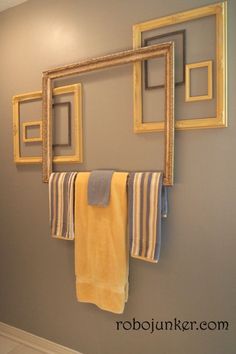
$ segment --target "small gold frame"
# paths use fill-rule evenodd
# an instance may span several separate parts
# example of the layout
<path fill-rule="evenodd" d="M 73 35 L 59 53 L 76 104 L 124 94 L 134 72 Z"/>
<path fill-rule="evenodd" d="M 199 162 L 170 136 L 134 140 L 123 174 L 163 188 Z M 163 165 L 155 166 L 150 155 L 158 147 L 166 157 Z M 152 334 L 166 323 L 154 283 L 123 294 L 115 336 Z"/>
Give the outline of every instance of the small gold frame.
<path fill-rule="evenodd" d="M 185 101 L 188 102 L 192 102 L 212 99 L 212 61 L 210 60 L 208 61 L 204 61 L 190 64 L 186 64 L 185 69 L 186 84 L 185 85 Z M 204 68 L 206 67 L 207 69 L 207 75 L 208 87 L 207 94 L 205 95 L 201 95 L 191 96 L 191 70 L 200 68 Z"/>
<path fill-rule="evenodd" d="M 166 103 L 166 111 L 165 124 L 163 123 L 165 134 L 164 180 L 164 183 L 167 187 L 173 185 L 174 165 L 174 54 L 174 48 L 173 43 L 165 43 L 137 49 L 129 50 L 117 53 L 111 54 L 101 57 L 85 60 L 78 63 L 67 65 L 43 72 L 43 156 L 43 182 L 48 183 L 50 175 L 52 172 L 52 165 L 53 161 L 52 150 L 52 89 L 53 80 L 56 79 L 74 75 L 78 75 L 82 73 L 95 71 L 101 69 L 138 62 L 149 59 L 165 55 L 168 57 L 168 68 L 165 69 L 169 71 L 168 82 L 166 83 L 168 100 Z M 137 78 L 134 76 L 134 98 L 136 93 Z"/>
<path fill-rule="evenodd" d="M 227 127 L 227 1 L 214 4 L 159 18 L 133 25 L 133 48 L 138 48 L 142 47 L 142 33 L 148 31 L 185 22 L 202 18 L 208 16 L 215 15 L 216 19 L 216 58 L 215 62 L 216 68 L 216 116 L 214 117 L 195 118 L 187 119 L 179 119 L 175 121 L 175 127 L 179 130 L 210 128 L 216 128 Z M 134 102 L 135 116 L 140 121 L 142 121 L 142 68 L 141 63 L 134 63 L 134 74 L 136 77 L 138 86 Z M 157 122 L 151 131 L 160 131 L 164 129 L 164 122 Z"/>
<path fill-rule="evenodd" d="M 75 84 L 66 86 L 54 88 L 53 91 L 53 95 L 57 96 L 70 93 L 73 93 L 74 111 L 74 126 L 75 152 L 73 155 L 59 156 L 54 156 L 53 161 L 55 163 L 80 163 L 83 161 L 82 140 L 82 89 L 81 84 Z M 38 100 L 42 99 L 42 91 L 32 92 L 13 96 L 12 102 L 13 104 L 13 134 L 14 156 L 14 162 L 18 164 L 38 164 L 42 163 L 42 156 L 30 156 L 22 157 L 20 154 L 20 124 L 19 107 L 21 102 L 29 101 Z M 34 124 L 39 123 L 38 121 L 35 121 Z M 42 120 L 41 123 L 42 126 Z"/>
<path fill-rule="evenodd" d="M 42 121 L 31 121 L 27 122 L 23 122 L 23 142 L 27 143 L 36 142 L 41 142 L 42 140 Z M 27 129 L 28 127 L 32 127 L 34 126 L 39 126 L 39 137 L 28 138 L 27 135 Z"/>

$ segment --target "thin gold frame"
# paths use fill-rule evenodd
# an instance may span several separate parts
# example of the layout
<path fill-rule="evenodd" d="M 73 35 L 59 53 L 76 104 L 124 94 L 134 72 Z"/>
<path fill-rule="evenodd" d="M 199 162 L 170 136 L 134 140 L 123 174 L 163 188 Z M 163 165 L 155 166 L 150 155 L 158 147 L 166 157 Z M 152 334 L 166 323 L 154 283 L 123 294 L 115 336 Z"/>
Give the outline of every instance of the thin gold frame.
<path fill-rule="evenodd" d="M 160 56 L 166 56 L 168 65 L 167 70 L 166 95 L 166 113 L 165 136 L 165 155 L 164 180 L 164 184 L 169 186 L 173 185 L 174 148 L 174 70 L 174 48 L 173 43 L 165 43 L 138 49 L 121 52 L 101 57 L 89 59 L 81 62 L 56 68 L 43 72 L 43 182 L 48 183 L 50 175 L 52 172 L 52 164 L 53 160 L 52 155 L 52 84 L 54 79 L 62 78 L 67 76 L 76 75 L 87 72 L 95 71 L 101 69 L 132 63 Z M 136 92 L 137 78 L 134 76 L 134 98 L 135 100 Z"/>
<path fill-rule="evenodd" d="M 54 88 L 53 91 L 53 95 L 57 96 L 70 93 L 73 93 L 74 111 L 74 115 L 75 147 L 75 151 L 73 155 L 63 156 L 54 156 L 53 162 L 58 163 L 81 163 L 83 159 L 82 142 L 82 89 L 81 84 L 75 84 L 66 86 Z M 42 99 L 42 91 L 32 92 L 13 96 L 12 102 L 13 104 L 13 135 L 14 157 L 14 162 L 18 164 L 38 164 L 42 163 L 42 156 L 29 156 L 24 157 L 20 156 L 20 127 L 19 106 L 21 102 L 29 101 L 38 100 Z"/>
<path fill-rule="evenodd" d="M 212 62 L 210 59 L 209 61 L 205 61 L 188 64 L 185 65 L 185 76 L 186 80 L 185 89 L 185 101 L 188 102 L 192 102 L 206 100 L 211 100 L 212 98 Z M 191 96 L 191 70 L 193 69 L 197 69 L 200 68 L 207 68 L 207 84 L 208 88 L 207 93 L 208 94 L 202 95 Z"/>
<path fill-rule="evenodd" d="M 26 122 L 23 122 L 23 142 L 28 143 L 37 142 L 41 142 L 42 140 L 42 121 L 30 121 Z M 39 126 L 39 137 L 28 138 L 27 135 L 27 129 L 28 127 L 32 127 L 34 126 Z"/>
<path fill-rule="evenodd" d="M 142 46 L 142 33 L 148 31 L 163 27 L 185 22 L 213 15 L 216 15 L 216 116 L 203 118 L 183 119 L 176 120 L 175 127 L 180 130 L 207 128 L 216 128 L 227 127 L 227 2 L 222 2 L 211 5 L 183 12 L 133 25 L 133 48 L 138 48 Z M 142 67 L 140 63 L 134 63 L 134 75 L 137 79 L 138 86 L 134 103 L 135 115 L 139 121 L 143 121 L 142 114 Z M 148 129 L 145 131 L 160 131 L 164 129 L 164 122 L 158 122 L 154 128 L 155 129 Z"/>

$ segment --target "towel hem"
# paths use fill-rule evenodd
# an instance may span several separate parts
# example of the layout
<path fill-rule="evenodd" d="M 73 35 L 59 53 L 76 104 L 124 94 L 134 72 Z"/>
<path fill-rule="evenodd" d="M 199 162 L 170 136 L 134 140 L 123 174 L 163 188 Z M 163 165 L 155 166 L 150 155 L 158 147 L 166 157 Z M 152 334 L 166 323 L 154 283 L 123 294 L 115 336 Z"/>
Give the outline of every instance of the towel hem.
<path fill-rule="evenodd" d="M 116 311 L 112 309 L 101 306 L 103 305 L 98 305 L 97 303 L 89 301 L 90 300 L 80 299 L 77 295 L 77 301 L 79 302 L 91 304 L 96 306 L 100 309 L 106 311 L 111 312 L 115 314 L 122 314 L 124 311 L 124 309 L 120 311 Z"/>
<path fill-rule="evenodd" d="M 149 258 L 143 256 L 139 256 L 131 254 L 131 257 L 134 258 L 139 259 L 152 263 L 158 263 L 158 260 L 149 259 Z"/>
<path fill-rule="evenodd" d="M 61 236 L 51 235 L 52 238 L 61 239 L 61 240 L 74 241 L 74 238 L 70 238 Z"/>

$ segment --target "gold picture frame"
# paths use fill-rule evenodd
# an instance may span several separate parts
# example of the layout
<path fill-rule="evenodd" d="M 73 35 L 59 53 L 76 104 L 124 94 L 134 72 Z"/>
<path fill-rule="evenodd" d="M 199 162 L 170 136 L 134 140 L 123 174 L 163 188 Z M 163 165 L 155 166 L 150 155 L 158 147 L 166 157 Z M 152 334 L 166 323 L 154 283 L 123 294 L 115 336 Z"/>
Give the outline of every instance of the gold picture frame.
<path fill-rule="evenodd" d="M 162 53 L 163 54 L 156 57 L 160 57 L 163 56 L 165 60 L 165 83 L 164 87 L 165 91 L 165 110 L 164 108 L 165 116 L 165 120 L 168 121 L 170 120 L 169 115 L 174 115 L 173 111 L 172 100 L 173 98 L 170 93 L 174 91 L 174 87 L 172 88 L 171 86 L 174 80 L 174 45 L 172 42 L 168 42 L 171 46 L 171 51 L 166 51 Z M 140 106 L 142 102 L 142 96 L 140 100 L 136 100 L 139 95 L 140 82 L 138 76 L 134 74 L 134 133 L 150 132 L 154 131 L 158 129 L 159 123 L 157 122 L 143 122 L 140 113 L 139 115 Z"/>
<path fill-rule="evenodd" d="M 54 156 L 53 162 L 58 163 L 80 163 L 83 161 L 82 126 L 82 89 L 81 84 L 73 84 L 75 85 L 70 85 L 59 87 L 53 89 L 53 95 L 56 96 L 72 93 L 73 94 L 74 112 L 74 127 L 75 147 L 75 151 L 73 155 L 59 156 Z M 19 107 L 21 102 L 31 101 L 38 100 L 42 99 L 42 91 L 32 92 L 13 96 L 12 102 L 13 104 L 13 132 L 14 158 L 14 162 L 18 164 L 38 164 L 42 163 L 42 156 L 30 156 L 23 157 L 20 153 L 20 124 Z M 42 123 L 42 121 L 36 121 L 31 123 L 37 124 Z M 27 122 L 22 124 L 27 125 Z"/>
<path fill-rule="evenodd" d="M 210 61 L 204 61 L 195 63 L 187 64 L 185 66 L 185 76 L 186 80 L 185 91 L 185 101 L 188 102 L 192 102 L 212 99 L 212 60 L 208 60 Z M 199 69 L 197 68 L 207 68 L 207 84 L 208 88 L 207 90 L 207 94 L 203 95 L 201 95 L 191 96 L 191 70 L 195 69 Z"/>
<path fill-rule="evenodd" d="M 27 122 L 23 122 L 23 142 L 28 143 L 37 142 L 41 142 L 42 140 L 42 121 L 31 121 Z M 32 127 L 34 126 L 39 126 L 39 137 L 28 138 L 27 135 L 27 129 L 28 127 Z"/>
<path fill-rule="evenodd" d="M 48 183 L 52 168 L 53 159 L 52 154 L 52 88 L 53 80 L 92 71 L 136 62 L 160 56 L 168 56 L 168 71 L 169 73 L 167 85 L 168 97 L 168 105 L 166 102 L 166 120 L 164 126 L 165 133 L 164 184 L 169 186 L 173 185 L 174 148 L 174 71 L 174 48 L 173 43 L 165 43 L 137 49 L 129 50 L 96 58 L 86 60 L 73 64 L 60 67 L 43 72 L 43 182 Z M 134 97 L 136 94 L 137 78 L 134 76 Z"/>
<path fill-rule="evenodd" d="M 214 128 L 227 127 L 227 16 L 227 2 L 221 2 L 212 5 L 206 6 L 183 12 L 133 25 L 133 48 L 140 48 L 142 45 L 142 33 L 152 30 L 168 26 L 202 18 L 207 16 L 216 15 L 216 99 L 216 116 L 214 117 L 197 118 L 189 119 L 179 119 L 175 121 L 175 127 L 180 130 L 207 128 Z M 141 63 L 134 63 L 134 75 L 137 79 L 138 86 L 134 102 L 135 114 L 139 121 L 143 121 L 142 114 L 142 68 Z M 152 130 L 153 131 L 160 131 L 164 129 L 164 122 L 157 122 Z"/>

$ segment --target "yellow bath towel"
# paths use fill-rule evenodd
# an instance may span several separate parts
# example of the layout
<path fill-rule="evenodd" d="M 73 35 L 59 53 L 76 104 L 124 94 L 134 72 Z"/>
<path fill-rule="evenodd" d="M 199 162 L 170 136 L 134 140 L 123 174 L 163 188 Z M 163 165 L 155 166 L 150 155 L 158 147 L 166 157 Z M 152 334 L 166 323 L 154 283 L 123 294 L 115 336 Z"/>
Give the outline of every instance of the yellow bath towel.
<path fill-rule="evenodd" d="M 90 173 L 84 172 L 77 175 L 75 190 L 75 262 L 76 284 L 76 292 L 78 301 L 96 304 L 99 308 L 116 313 L 122 313 L 128 294 L 128 242 L 126 229 L 127 223 L 127 198 L 126 185 L 128 173 L 114 173 L 111 182 L 110 200 L 108 206 L 92 206 L 88 205 L 87 191 L 88 189 L 88 180 Z"/>

